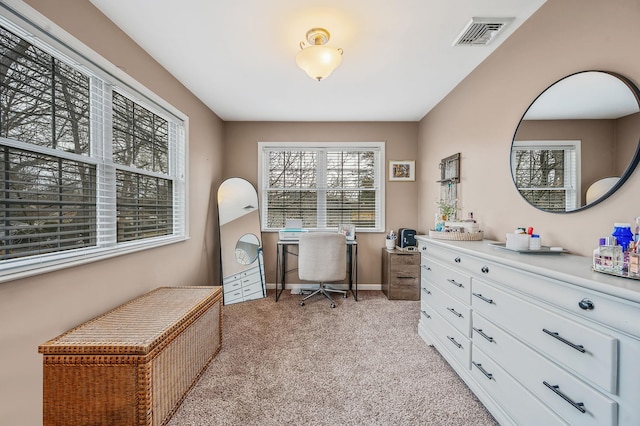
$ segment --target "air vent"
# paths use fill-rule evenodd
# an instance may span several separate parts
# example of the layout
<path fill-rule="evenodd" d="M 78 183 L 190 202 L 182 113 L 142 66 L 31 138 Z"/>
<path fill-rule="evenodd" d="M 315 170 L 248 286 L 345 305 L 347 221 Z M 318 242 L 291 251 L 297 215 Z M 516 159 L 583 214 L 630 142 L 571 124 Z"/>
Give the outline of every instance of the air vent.
<path fill-rule="evenodd" d="M 456 46 L 480 46 L 487 45 L 510 23 L 515 19 L 513 18 L 479 18 L 473 17 L 457 38 L 453 45 Z"/>

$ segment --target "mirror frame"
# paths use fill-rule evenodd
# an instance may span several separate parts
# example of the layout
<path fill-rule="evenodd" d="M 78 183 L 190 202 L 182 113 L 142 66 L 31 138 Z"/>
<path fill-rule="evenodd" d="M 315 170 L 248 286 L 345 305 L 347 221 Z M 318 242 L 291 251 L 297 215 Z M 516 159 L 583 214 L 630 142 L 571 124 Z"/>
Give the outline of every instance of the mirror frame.
<path fill-rule="evenodd" d="M 251 265 L 256 262 L 259 258 L 261 247 L 260 239 L 253 233 L 246 233 L 237 240 L 234 253 L 235 254 L 235 258 L 237 262 L 243 265 Z M 251 253 L 252 257 L 248 263 L 243 262 L 238 255 L 238 250 L 242 250 L 248 255 L 250 254 L 245 250 L 239 248 L 240 242 L 250 244 L 256 246 L 255 251 L 255 255 Z M 245 237 L 253 237 L 255 240 L 255 242 L 245 240 Z"/>
<path fill-rule="evenodd" d="M 510 171 L 513 183 L 520 196 L 531 206 L 543 212 L 557 214 L 568 214 L 583 211 L 596 205 L 604 201 L 616 192 L 630 178 L 640 161 L 640 131 L 638 134 L 638 143 L 633 157 L 622 175 L 616 184 L 611 187 L 606 193 L 591 203 L 572 210 L 563 212 L 546 210 L 536 206 L 522 195 L 517 187 L 513 169 L 512 151 L 518 130 L 528 112 L 540 97 L 552 87 L 557 84 L 566 79 L 576 75 L 591 72 L 597 72 L 607 74 L 618 79 L 628 87 L 638 104 L 639 112 L 640 110 L 640 90 L 635 83 L 626 77 L 615 72 L 600 70 L 586 70 L 576 72 L 568 75 L 554 82 L 545 89 L 539 94 L 535 98 L 527 108 L 521 117 L 515 130 L 511 143 L 509 154 Z"/>

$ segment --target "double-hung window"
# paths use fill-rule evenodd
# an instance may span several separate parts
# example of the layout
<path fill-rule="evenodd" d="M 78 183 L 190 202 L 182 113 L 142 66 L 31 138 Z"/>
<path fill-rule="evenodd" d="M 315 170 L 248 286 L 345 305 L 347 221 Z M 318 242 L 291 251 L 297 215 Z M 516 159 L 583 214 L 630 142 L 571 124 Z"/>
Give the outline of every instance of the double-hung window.
<path fill-rule="evenodd" d="M 185 238 L 185 121 L 162 105 L 103 70 L 76 51 L 62 52 L 51 45 L 44 31 L 36 38 L 32 27 L 27 31 L 2 15 L 0 19 L 0 201 L 0 278 L 88 259 L 179 241 Z"/>
<path fill-rule="evenodd" d="M 532 204 L 547 211 L 563 212 L 573 210 L 580 206 L 580 141 L 514 141 L 512 149 L 512 173 L 518 189 L 522 196 Z"/>
<path fill-rule="evenodd" d="M 384 228 L 384 143 L 287 143 L 259 142 L 259 184 L 261 199 L 262 231 L 274 231 L 284 228 L 286 219 L 302 219 L 303 228 L 315 230 L 337 230 L 341 224 L 354 224 L 357 231 L 370 231 L 381 232 Z"/>

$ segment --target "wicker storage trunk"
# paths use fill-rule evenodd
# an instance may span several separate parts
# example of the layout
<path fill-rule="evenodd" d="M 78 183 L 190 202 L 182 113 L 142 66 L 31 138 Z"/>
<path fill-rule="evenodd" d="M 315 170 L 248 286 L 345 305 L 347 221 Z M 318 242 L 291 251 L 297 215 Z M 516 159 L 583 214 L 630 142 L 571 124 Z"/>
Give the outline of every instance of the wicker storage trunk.
<path fill-rule="evenodd" d="M 145 425 L 156 426 L 166 424 L 188 391 L 221 347 L 222 287 L 161 287 L 81 325 L 41 345 L 38 350 L 43 356 L 43 425 L 118 425 Z"/>

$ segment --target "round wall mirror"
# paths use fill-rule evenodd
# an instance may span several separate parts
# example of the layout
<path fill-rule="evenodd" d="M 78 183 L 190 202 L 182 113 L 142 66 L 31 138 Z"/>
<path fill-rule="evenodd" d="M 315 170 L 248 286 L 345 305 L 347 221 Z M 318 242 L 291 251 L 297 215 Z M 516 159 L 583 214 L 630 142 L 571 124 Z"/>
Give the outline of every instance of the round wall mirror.
<path fill-rule="evenodd" d="M 237 262 L 244 265 L 249 265 L 256 261 L 258 257 L 260 242 L 256 235 L 252 234 L 244 234 L 237 242 L 235 248 L 235 257 Z"/>
<path fill-rule="evenodd" d="M 513 180 L 520 194 L 533 206 L 544 211 L 558 213 L 579 211 L 599 203 L 615 192 L 629 177 L 640 160 L 640 91 L 630 80 L 618 74 L 602 71 L 585 71 L 570 75 L 553 84 L 538 96 L 525 112 L 515 132 L 511 149 L 511 170 Z"/>

